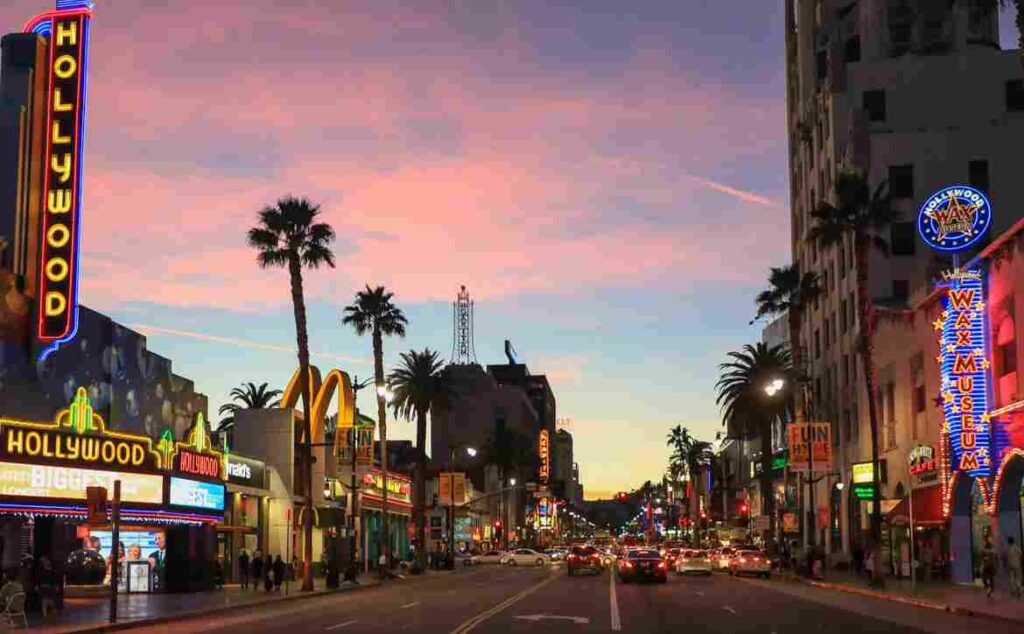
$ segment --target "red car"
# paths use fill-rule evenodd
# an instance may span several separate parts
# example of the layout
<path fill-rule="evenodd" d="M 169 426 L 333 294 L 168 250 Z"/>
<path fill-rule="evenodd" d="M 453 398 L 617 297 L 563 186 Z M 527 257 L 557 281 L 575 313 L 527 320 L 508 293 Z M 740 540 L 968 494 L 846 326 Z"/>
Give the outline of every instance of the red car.
<path fill-rule="evenodd" d="M 652 579 L 662 583 L 667 581 L 668 564 L 656 550 L 640 549 L 631 551 L 619 563 L 618 572 L 620 580 L 625 583 L 647 579 Z"/>
<path fill-rule="evenodd" d="M 567 575 L 572 576 L 582 571 L 592 572 L 600 574 L 602 570 L 601 554 L 594 546 L 574 546 L 570 551 L 566 559 L 567 571 Z"/>
<path fill-rule="evenodd" d="M 682 550 L 681 548 L 671 548 L 666 551 L 664 557 L 670 569 L 674 568 L 675 564 L 679 557 Z"/>

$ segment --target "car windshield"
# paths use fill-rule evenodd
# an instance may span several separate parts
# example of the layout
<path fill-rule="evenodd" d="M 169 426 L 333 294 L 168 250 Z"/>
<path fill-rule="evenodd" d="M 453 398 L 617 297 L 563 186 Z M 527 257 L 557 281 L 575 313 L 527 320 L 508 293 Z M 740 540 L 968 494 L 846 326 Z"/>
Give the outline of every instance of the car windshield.
<path fill-rule="evenodd" d="M 764 556 L 762 552 L 754 550 L 742 550 L 744 551 L 739 551 L 738 556 L 743 557 L 762 557 Z"/>
<path fill-rule="evenodd" d="M 638 550 L 629 553 L 629 559 L 636 559 L 660 558 L 660 554 L 656 551 L 650 550 Z"/>
<path fill-rule="evenodd" d="M 728 548 L 722 548 L 719 554 L 723 556 L 733 555 L 733 550 L 734 549 L 726 547 Z"/>

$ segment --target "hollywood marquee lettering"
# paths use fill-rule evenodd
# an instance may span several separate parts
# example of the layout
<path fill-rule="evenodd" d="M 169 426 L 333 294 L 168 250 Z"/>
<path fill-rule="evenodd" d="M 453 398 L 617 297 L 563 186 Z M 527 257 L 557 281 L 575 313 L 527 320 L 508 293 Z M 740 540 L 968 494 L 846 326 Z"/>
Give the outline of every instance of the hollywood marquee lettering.
<path fill-rule="evenodd" d="M 204 477 L 218 479 L 221 477 L 221 466 L 222 462 L 221 458 L 215 455 L 205 454 L 192 451 L 179 449 L 176 460 L 176 466 L 178 471 L 184 473 Z"/>
<path fill-rule="evenodd" d="M 57 344 L 73 336 L 77 318 L 78 237 L 79 233 L 83 116 L 85 96 L 85 64 L 89 11 L 78 10 L 54 13 L 49 36 L 49 84 L 47 96 L 47 115 L 42 196 L 42 237 L 38 294 L 37 338 L 51 350 Z"/>
<path fill-rule="evenodd" d="M 943 407 L 952 451 L 952 467 L 976 477 L 985 477 L 991 474 L 992 462 L 990 453 L 991 423 L 988 411 L 988 381 L 990 362 L 986 357 L 985 342 L 985 308 L 983 279 L 979 269 L 947 273 L 942 277 L 949 283 L 942 298 L 942 314 L 932 325 L 941 335 L 939 340 L 940 354 L 937 359 L 941 366 Z M 929 459 L 922 455 L 915 467 L 921 472 L 934 468 L 934 459 Z"/>
<path fill-rule="evenodd" d="M 549 481 L 550 473 L 550 458 L 549 435 L 547 430 L 541 430 L 539 434 L 538 443 L 538 452 L 540 460 L 540 465 L 538 473 L 539 479 L 543 482 Z"/>

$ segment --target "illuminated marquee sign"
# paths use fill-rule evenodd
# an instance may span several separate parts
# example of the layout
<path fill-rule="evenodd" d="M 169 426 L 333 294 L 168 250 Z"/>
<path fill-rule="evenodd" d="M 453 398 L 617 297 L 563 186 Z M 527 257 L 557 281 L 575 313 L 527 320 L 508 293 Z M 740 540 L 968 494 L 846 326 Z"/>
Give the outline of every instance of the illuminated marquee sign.
<path fill-rule="evenodd" d="M 936 464 L 935 449 L 930 446 L 921 445 L 914 448 L 909 455 L 909 472 L 913 475 L 919 475 L 934 472 L 936 469 Z"/>
<path fill-rule="evenodd" d="M 170 481 L 169 502 L 172 505 L 217 511 L 223 511 L 225 504 L 225 489 L 223 484 L 218 484 L 171 477 Z"/>
<path fill-rule="evenodd" d="M 972 187 L 958 185 L 947 187 L 938 191 L 928 198 L 919 211 L 917 224 L 919 233 L 925 242 L 932 248 L 943 251 L 959 251 L 969 248 L 982 238 L 991 221 L 991 205 L 986 196 L 980 191 Z"/>
<path fill-rule="evenodd" d="M 160 456 L 153 450 L 150 438 L 107 431 L 101 417 L 94 412 L 84 389 L 79 387 L 70 406 L 58 413 L 53 423 L 41 423 L 7 420 L 0 420 L 0 457 L 22 462 L 56 461 L 137 471 L 156 470 L 160 467 Z"/>
<path fill-rule="evenodd" d="M 0 462 L 0 495 L 16 497 L 49 498 L 73 500 L 87 500 L 87 487 L 98 486 L 113 492 L 115 479 L 121 481 L 121 499 L 126 502 L 154 504 L 161 504 L 163 500 L 163 476 L 157 475 L 118 472 L 59 466 Z"/>
<path fill-rule="evenodd" d="M 387 480 L 387 488 L 389 496 L 389 504 L 393 501 L 402 503 L 411 504 L 411 481 L 390 471 Z M 380 497 L 383 491 L 383 474 L 379 469 L 374 468 L 363 474 L 363 492 L 369 495 Z"/>
<path fill-rule="evenodd" d="M 547 482 L 550 476 L 550 456 L 549 435 L 547 429 L 541 429 L 538 440 L 538 452 L 540 459 L 540 465 L 538 475 L 541 482 Z"/>
<path fill-rule="evenodd" d="M 940 354 L 937 358 L 941 368 L 943 408 L 952 451 L 952 467 L 975 477 L 986 477 L 991 474 L 990 436 L 991 418 L 988 408 L 989 372 L 990 362 L 986 355 L 986 316 L 982 269 L 957 269 L 943 274 L 945 287 L 942 299 L 942 314 L 932 325 L 941 335 L 939 340 Z"/>
<path fill-rule="evenodd" d="M 174 463 L 175 469 L 182 473 L 212 479 L 223 479 L 223 473 L 224 455 L 214 449 L 201 411 L 196 416 L 192 426 L 187 435 L 187 443 L 176 443 Z"/>
<path fill-rule="evenodd" d="M 80 233 L 82 160 L 87 88 L 88 54 L 91 2 L 84 0 L 57 0 L 57 10 L 33 18 L 24 27 L 24 32 L 33 32 L 49 38 L 48 64 L 49 78 L 46 102 L 45 148 L 41 206 L 42 210 L 39 285 L 37 293 L 37 339 L 45 346 L 39 358 L 44 358 L 58 346 L 74 337 L 78 318 L 78 246 Z"/>
<path fill-rule="evenodd" d="M 265 488 L 265 476 L 266 468 L 263 462 L 235 455 L 227 454 L 225 458 L 225 468 L 226 482 L 258 488 Z"/>

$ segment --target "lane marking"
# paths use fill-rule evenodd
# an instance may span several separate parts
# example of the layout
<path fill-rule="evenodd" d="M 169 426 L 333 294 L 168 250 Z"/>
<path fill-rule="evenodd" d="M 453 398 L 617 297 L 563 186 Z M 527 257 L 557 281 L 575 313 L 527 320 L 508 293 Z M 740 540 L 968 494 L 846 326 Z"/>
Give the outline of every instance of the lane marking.
<path fill-rule="evenodd" d="M 724 609 L 734 615 L 738 614 L 737 613 L 736 610 L 731 607 L 727 605 L 722 607 L 724 608 Z"/>
<path fill-rule="evenodd" d="M 401 609 L 405 609 L 413 607 L 420 605 L 420 601 L 415 601 L 417 602 L 412 602 L 405 605 L 401 606 Z"/>
<path fill-rule="evenodd" d="M 609 597 L 610 605 L 610 609 L 611 629 L 614 631 L 621 631 L 621 623 L 615 585 L 615 575 L 613 571 L 609 571 L 610 585 L 610 593 Z"/>
<path fill-rule="evenodd" d="M 466 634 L 471 631 L 479 624 L 536 591 L 558 579 L 562 575 L 551 574 L 548 578 L 544 579 L 523 591 L 483 612 L 469 619 L 454 629 L 450 634 Z"/>
<path fill-rule="evenodd" d="M 331 631 L 343 628 L 350 625 L 355 624 L 358 620 L 350 620 L 325 628 L 326 631 Z"/>
<path fill-rule="evenodd" d="M 587 617 L 566 616 L 562 615 L 536 614 L 531 615 L 518 615 L 513 618 L 517 619 L 536 622 L 544 620 L 567 621 L 571 621 L 575 624 L 579 624 L 584 625 L 589 624 L 589 618 Z"/>

